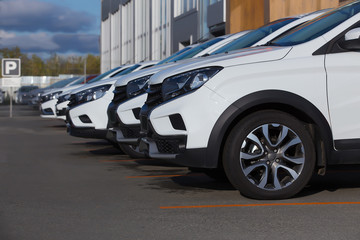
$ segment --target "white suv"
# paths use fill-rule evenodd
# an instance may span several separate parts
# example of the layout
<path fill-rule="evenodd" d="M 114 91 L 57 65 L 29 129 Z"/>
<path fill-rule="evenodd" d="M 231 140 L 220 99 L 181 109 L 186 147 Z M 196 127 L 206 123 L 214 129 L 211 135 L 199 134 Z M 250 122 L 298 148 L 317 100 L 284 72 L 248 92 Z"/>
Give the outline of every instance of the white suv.
<path fill-rule="evenodd" d="M 145 93 L 146 84 L 150 76 L 173 65 L 169 64 L 151 68 L 147 71 L 140 71 L 136 73 L 130 74 L 125 78 L 118 80 L 115 85 L 114 98 L 108 109 L 109 127 L 109 133 L 113 133 L 113 137 L 118 142 L 125 153 L 132 157 L 144 157 L 138 151 L 138 140 L 140 132 L 140 127 L 139 112 L 141 107 L 145 101 L 147 96 Z M 183 63 L 187 57 L 194 57 L 206 55 L 214 55 L 247 47 L 260 45 L 264 44 L 299 25 L 316 17 L 328 10 L 322 10 L 313 13 L 280 19 L 267 24 L 264 26 L 245 34 L 241 32 L 227 38 L 208 47 L 212 41 L 219 41 L 214 39 L 206 43 L 184 53 L 184 54 L 170 60 L 182 60 L 176 64 Z M 188 63 L 198 61 L 198 57 L 186 60 Z M 195 55 L 193 54 L 200 49 L 205 48 L 207 45 L 206 49 Z M 237 38 L 231 42 L 227 39 L 233 39 Z M 212 56 L 206 57 L 211 58 Z"/>
<path fill-rule="evenodd" d="M 115 82 L 121 77 L 134 71 L 137 71 L 152 66 L 158 62 L 156 61 L 147 61 L 136 64 L 127 65 L 125 70 L 118 73 L 113 77 L 100 81 L 86 85 L 71 92 L 71 94 L 68 100 L 69 102 L 65 112 L 66 116 L 67 128 L 69 134 L 76 137 L 93 138 L 106 139 L 108 119 L 106 112 L 107 108 L 114 96 L 113 91 Z"/>
<path fill-rule="evenodd" d="M 324 175 L 326 166 L 331 164 L 360 163 L 360 114 L 359 110 L 360 68 L 360 0 L 352 3 L 331 11 L 295 29 L 288 34 L 265 46 L 241 51 L 167 69 L 152 76 L 149 83 L 148 98 L 140 113 L 142 137 L 139 148 L 152 158 L 163 158 L 185 166 L 214 169 L 223 167 L 230 182 L 246 196 L 259 199 L 276 199 L 287 198 L 297 193 L 305 186 L 315 170 Z"/>

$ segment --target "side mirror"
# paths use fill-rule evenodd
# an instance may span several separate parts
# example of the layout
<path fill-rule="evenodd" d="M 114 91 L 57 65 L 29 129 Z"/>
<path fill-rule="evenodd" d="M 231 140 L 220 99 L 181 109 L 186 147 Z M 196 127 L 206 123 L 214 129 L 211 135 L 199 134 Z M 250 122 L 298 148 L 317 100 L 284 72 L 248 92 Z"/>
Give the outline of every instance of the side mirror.
<path fill-rule="evenodd" d="M 360 51 L 360 28 L 354 28 L 346 33 L 344 37 L 344 40 L 339 42 L 339 46 L 344 49 L 346 50 L 353 51 Z"/>

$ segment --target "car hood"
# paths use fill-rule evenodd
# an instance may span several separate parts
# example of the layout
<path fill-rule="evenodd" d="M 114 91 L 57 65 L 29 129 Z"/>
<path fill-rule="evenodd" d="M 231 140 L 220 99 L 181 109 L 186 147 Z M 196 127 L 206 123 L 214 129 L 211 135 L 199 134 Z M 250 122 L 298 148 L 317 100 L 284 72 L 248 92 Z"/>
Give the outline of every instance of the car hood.
<path fill-rule="evenodd" d="M 127 85 L 127 83 L 133 80 L 144 77 L 150 75 L 154 74 L 162 70 L 170 67 L 175 65 L 177 63 L 166 63 L 168 64 L 164 64 L 137 71 L 138 72 L 133 72 L 126 75 L 122 76 L 118 79 L 117 80 L 115 84 L 115 87 Z"/>
<path fill-rule="evenodd" d="M 38 93 L 42 93 L 46 90 L 43 88 L 37 88 L 39 89 L 35 89 L 29 92 L 29 95 L 33 96 L 37 96 Z M 1 93 L 1 89 L 0 91 Z"/>
<path fill-rule="evenodd" d="M 112 85 L 118 80 L 121 76 L 119 77 L 109 78 L 92 83 L 89 84 L 85 84 L 80 87 L 78 87 L 74 89 L 72 89 L 66 93 L 64 91 L 64 94 L 70 93 L 73 94 L 78 93 L 78 92 L 93 88 L 98 86 L 107 85 L 109 84 Z"/>
<path fill-rule="evenodd" d="M 78 86 L 80 85 L 72 85 L 74 86 L 70 86 L 62 88 L 54 88 L 49 91 L 44 92 L 42 95 L 45 95 L 61 91 L 62 92 L 61 95 L 65 93 L 67 93 L 72 90 L 80 87 Z"/>
<path fill-rule="evenodd" d="M 181 73 L 186 72 L 197 69 L 202 68 L 214 66 L 218 66 L 226 68 L 231 66 L 248 64 L 260 62 L 274 61 L 279 60 L 283 58 L 288 54 L 292 47 L 285 47 L 267 46 L 262 47 L 258 47 L 243 49 L 238 51 L 230 52 L 226 54 L 217 55 L 210 57 L 201 58 L 194 62 L 189 62 L 177 65 L 173 67 L 168 68 L 153 75 L 150 79 L 150 85 L 162 83 L 164 79 Z"/>

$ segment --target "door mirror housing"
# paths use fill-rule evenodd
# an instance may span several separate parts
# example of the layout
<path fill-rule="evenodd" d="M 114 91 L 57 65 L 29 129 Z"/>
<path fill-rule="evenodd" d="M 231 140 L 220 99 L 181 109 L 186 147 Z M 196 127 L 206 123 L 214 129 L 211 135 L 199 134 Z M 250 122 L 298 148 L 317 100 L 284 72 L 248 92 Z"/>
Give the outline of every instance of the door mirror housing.
<path fill-rule="evenodd" d="M 343 40 L 339 42 L 339 46 L 343 49 L 350 51 L 360 51 L 360 28 L 354 28 L 346 33 Z"/>

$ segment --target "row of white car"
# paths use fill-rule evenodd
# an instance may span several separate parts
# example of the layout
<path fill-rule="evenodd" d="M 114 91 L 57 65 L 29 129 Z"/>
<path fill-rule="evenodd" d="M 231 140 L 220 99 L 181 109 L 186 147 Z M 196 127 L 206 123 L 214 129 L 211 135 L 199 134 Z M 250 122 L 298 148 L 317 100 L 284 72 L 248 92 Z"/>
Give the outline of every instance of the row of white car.
<path fill-rule="evenodd" d="M 226 176 L 236 189 L 248 197 L 259 199 L 281 199 L 293 196 L 305 186 L 314 172 L 325 174 L 326 166 L 335 164 L 360 163 L 360 112 L 356 110 L 360 107 L 360 84 L 360 1 L 355 1 L 340 8 L 277 20 L 256 30 L 215 38 L 203 44 L 191 46 L 161 62 L 146 62 L 119 67 L 99 76 L 96 81 L 76 89 L 65 89 L 50 93 L 49 100 L 42 103 L 42 116 L 66 119 L 69 133 L 74 136 L 83 137 L 104 138 L 119 144 L 123 151 L 133 157 L 144 157 L 159 158 L 196 169 L 215 177 Z"/>

